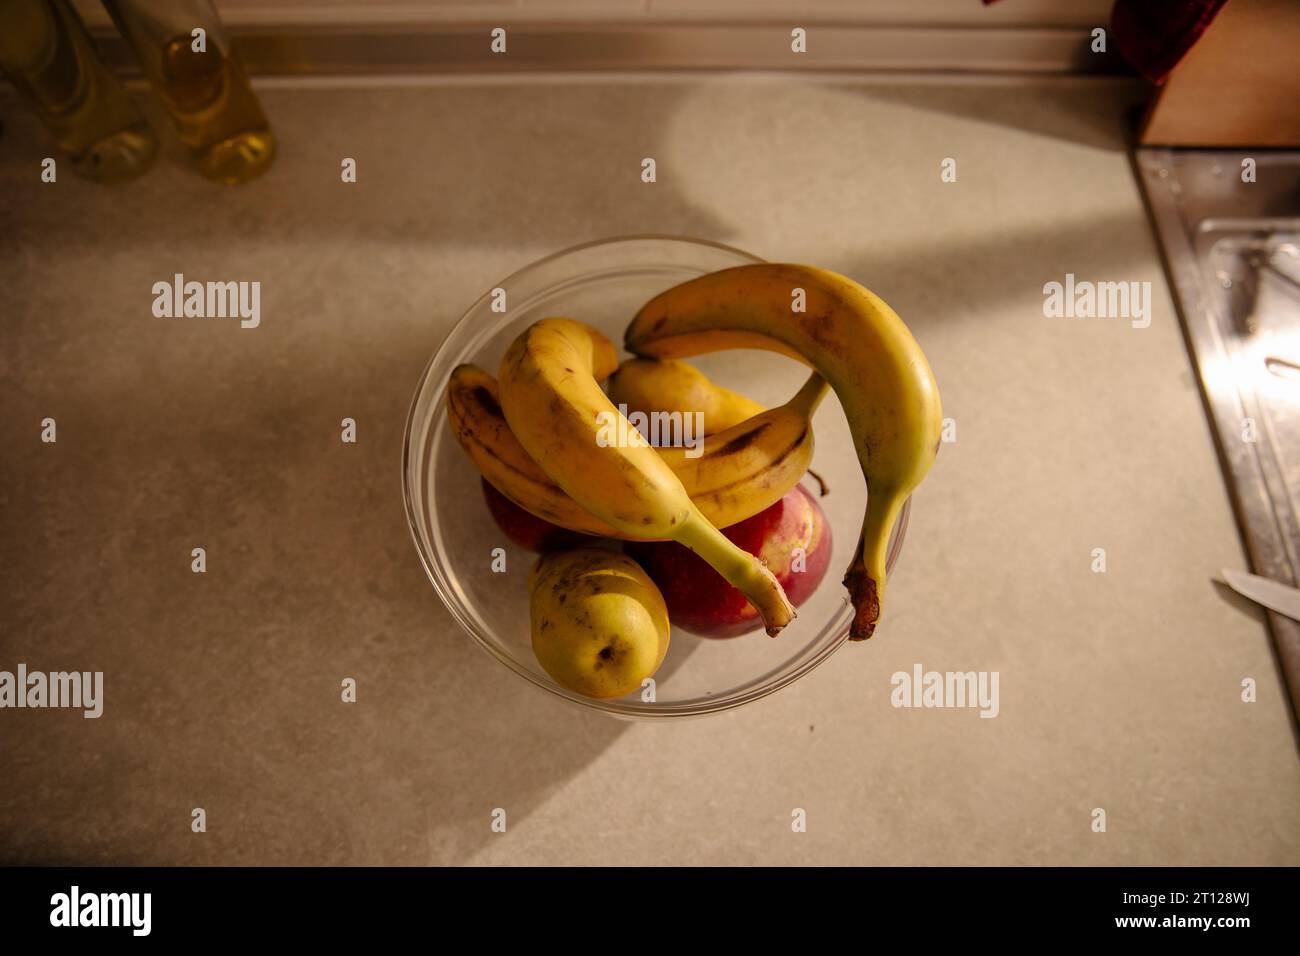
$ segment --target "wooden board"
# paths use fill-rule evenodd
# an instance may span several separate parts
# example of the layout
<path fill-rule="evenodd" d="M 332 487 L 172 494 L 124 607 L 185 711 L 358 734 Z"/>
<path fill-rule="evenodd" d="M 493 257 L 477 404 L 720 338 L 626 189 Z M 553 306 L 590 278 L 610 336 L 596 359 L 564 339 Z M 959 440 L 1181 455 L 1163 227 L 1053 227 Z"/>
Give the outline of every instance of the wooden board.
<path fill-rule="evenodd" d="M 1140 138 L 1143 145 L 1228 147 L 1243 146 L 1300 147 L 1300 0 L 1230 0 L 1203 36 L 1171 74 L 1147 116 Z"/>

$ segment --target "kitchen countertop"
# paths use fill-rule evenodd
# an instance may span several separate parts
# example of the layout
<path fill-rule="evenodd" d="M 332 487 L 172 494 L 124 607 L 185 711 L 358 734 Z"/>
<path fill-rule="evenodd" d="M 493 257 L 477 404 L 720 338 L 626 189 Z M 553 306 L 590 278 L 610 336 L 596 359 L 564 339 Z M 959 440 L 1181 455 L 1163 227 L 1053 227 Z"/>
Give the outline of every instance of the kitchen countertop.
<path fill-rule="evenodd" d="M 0 711 L 0 863 L 1300 864 L 1300 771 L 1291 712 L 1260 611 L 1225 593 L 1212 575 L 1246 562 L 1156 247 L 1122 143 L 1123 112 L 1139 93 L 1124 81 L 988 81 L 698 75 L 262 85 L 281 153 L 265 178 L 237 189 L 213 185 L 182 168 L 170 131 L 155 169 L 124 188 L 97 188 L 62 168 L 56 185 L 38 181 L 49 141 L 7 89 L 0 96 L 0 284 L 8 291 L 0 327 L 2 575 L 0 669 L 105 671 L 102 718 L 55 710 Z M 498 279 L 539 256 L 594 238 L 636 232 L 689 234 L 844 271 L 874 288 L 906 319 L 929 356 L 958 432 L 920 492 L 881 631 L 774 696 L 720 716 L 663 726 L 620 723 L 539 693 L 476 648 L 447 615 L 420 568 L 402 513 L 399 460 L 405 413 L 421 370 L 457 317 Z M 261 325 L 153 318 L 151 285 L 179 271 L 191 278 L 261 280 Z M 891 673 L 925 669 L 999 671 L 1001 714 L 891 708 Z M 1044 319 L 1042 286 L 1070 272 L 1080 279 L 1152 282 L 1152 321 Z M 207 548 L 207 574 L 190 573 L 191 547 Z M 642 157 L 657 158 L 657 184 L 639 182 Z M 339 442 L 341 418 L 357 420 L 358 444 Z M 358 183 L 340 183 L 342 157 L 357 159 Z M 357 703 L 339 701 L 345 676 L 358 680 Z M 39 440 L 44 417 L 57 419 L 57 444 Z M 957 183 L 940 182 L 943 158 L 957 159 Z M 193 807 L 206 809 L 207 833 L 190 832 Z M 791 809 L 806 809 L 807 833 L 791 832 Z M 1092 832 L 1093 808 L 1106 809 L 1107 832 Z M 1106 549 L 1107 572 L 1093 573 L 1093 548 Z M 508 811 L 506 833 L 490 829 L 496 807 Z M 1258 701 L 1240 700 L 1246 677 L 1257 681 Z"/>

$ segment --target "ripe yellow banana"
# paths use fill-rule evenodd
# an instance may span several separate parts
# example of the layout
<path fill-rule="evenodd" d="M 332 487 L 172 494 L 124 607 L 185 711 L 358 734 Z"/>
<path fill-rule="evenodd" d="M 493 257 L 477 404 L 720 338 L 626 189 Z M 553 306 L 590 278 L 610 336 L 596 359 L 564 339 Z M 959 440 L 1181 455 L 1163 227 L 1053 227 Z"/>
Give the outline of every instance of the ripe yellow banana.
<path fill-rule="evenodd" d="M 745 396 L 715 384 L 702 372 L 686 362 L 633 358 L 623 362 L 609 378 L 607 392 L 614 405 L 623 405 L 631 412 L 649 413 L 656 411 L 685 415 L 695 413 L 703 414 L 704 434 L 709 435 L 723 431 L 763 412 L 764 407 Z"/>
<path fill-rule="evenodd" d="M 904 323 L 885 302 L 854 281 L 833 272 L 803 265 L 758 264 L 719 271 L 671 288 L 648 302 L 635 316 L 624 337 L 629 352 L 668 360 L 729 348 L 763 348 L 791 355 L 815 367 L 834 388 L 846 413 L 868 489 L 868 500 L 859 546 L 843 580 L 855 610 L 849 638 L 862 641 L 873 633 L 884 597 L 886 551 L 889 534 L 907 497 L 926 475 L 937 453 L 942 421 L 938 388 L 925 356 Z"/>
<path fill-rule="evenodd" d="M 597 377 L 617 362 L 614 346 L 594 329 L 568 318 L 547 318 L 534 323 L 513 342 L 503 358 L 499 378 L 500 405 L 516 437 L 542 469 L 579 504 L 618 531 L 640 539 L 670 538 L 694 551 L 746 596 L 763 617 L 768 633 L 775 636 L 796 614 L 777 579 L 762 562 L 727 539 L 700 511 L 666 461 L 616 410 L 597 383 Z"/>
<path fill-rule="evenodd" d="M 789 402 L 704 439 L 701 454 L 689 458 L 684 447 L 655 449 L 682 483 L 704 516 L 717 527 L 725 528 L 762 511 L 779 500 L 806 473 L 814 451 L 811 417 L 829 388 L 816 372 Z M 501 410 L 497 382 L 489 373 L 474 365 L 461 365 L 453 371 L 445 393 L 451 429 L 475 466 L 494 487 L 529 512 L 566 529 L 607 537 L 632 538 L 592 515 L 563 491 L 530 456 L 512 432 Z"/>

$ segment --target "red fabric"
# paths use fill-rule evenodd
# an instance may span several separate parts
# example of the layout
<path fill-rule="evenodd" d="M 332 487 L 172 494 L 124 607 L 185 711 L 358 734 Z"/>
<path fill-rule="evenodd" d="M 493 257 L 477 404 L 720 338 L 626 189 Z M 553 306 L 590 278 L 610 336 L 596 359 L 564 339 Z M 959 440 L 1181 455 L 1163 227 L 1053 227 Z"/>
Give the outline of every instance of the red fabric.
<path fill-rule="evenodd" d="M 1155 83 L 1162 83 L 1176 65 L 1202 35 L 1227 0 L 1117 0 L 1112 12 L 1112 31 L 1115 44 L 1121 54 L 1148 79 Z"/>
<path fill-rule="evenodd" d="M 1173 68 L 1191 48 L 1208 27 L 1227 0 L 1116 0 L 1111 17 L 1111 33 L 1115 46 L 1128 62 L 1155 84 L 1163 83 Z M 981 0 L 987 6 L 996 0 Z"/>

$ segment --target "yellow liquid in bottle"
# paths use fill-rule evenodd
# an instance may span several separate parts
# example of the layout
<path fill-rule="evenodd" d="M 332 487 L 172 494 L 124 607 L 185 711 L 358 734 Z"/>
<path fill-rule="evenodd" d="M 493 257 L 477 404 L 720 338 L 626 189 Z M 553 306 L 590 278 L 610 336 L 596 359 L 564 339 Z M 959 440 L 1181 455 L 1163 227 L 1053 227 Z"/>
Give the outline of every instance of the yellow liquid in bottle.
<path fill-rule="evenodd" d="M 276 142 L 259 102 L 239 64 L 216 49 L 193 51 L 191 36 L 174 37 L 164 45 L 162 53 L 160 93 L 168 105 L 182 141 L 193 153 L 201 171 L 212 179 L 231 184 L 246 182 L 265 170 L 274 157 Z"/>
<path fill-rule="evenodd" d="M 45 4 L 21 0 L 0 0 L 0 65 L 68 155 L 79 174 L 104 183 L 128 179 L 146 170 L 154 155 L 157 142 L 147 124 L 118 81 L 101 64 L 79 22 L 64 3 Z"/>

